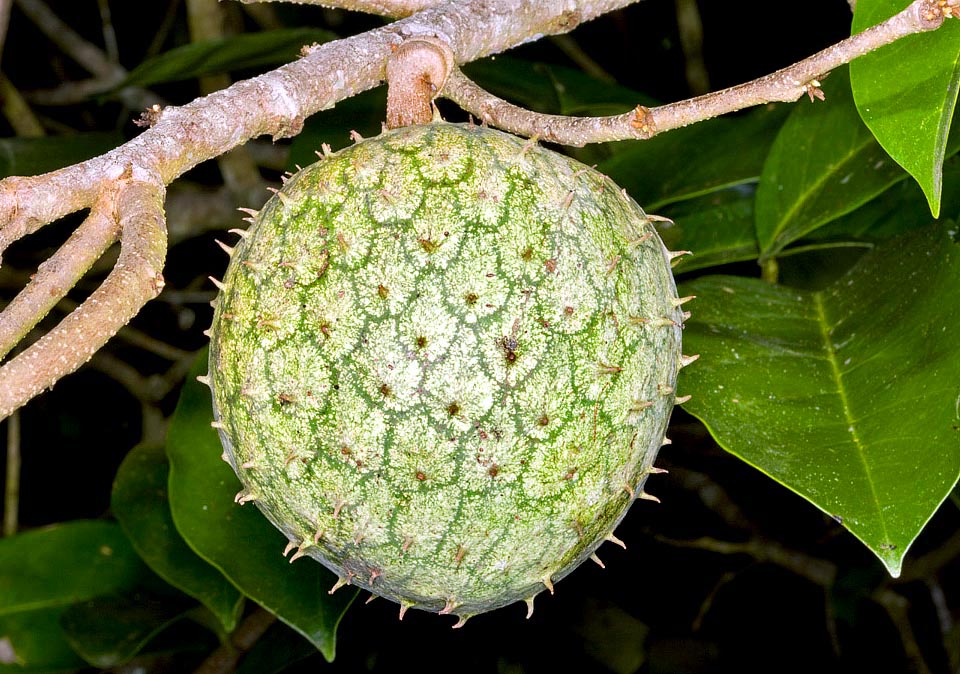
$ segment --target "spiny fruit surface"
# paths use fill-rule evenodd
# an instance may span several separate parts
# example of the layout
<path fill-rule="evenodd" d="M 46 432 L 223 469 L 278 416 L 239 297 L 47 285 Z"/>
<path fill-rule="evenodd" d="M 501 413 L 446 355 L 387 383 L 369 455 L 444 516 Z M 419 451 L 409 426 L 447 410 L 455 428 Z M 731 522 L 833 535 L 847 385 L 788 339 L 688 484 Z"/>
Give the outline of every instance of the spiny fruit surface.
<path fill-rule="evenodd" d="M 339 152 L 299 172 L 268 202 L 232 255 L 212 328 L 210 367 L 216 417 L 228 460 L 245 486 L 237 501 L 253 501 L 303 555 L 313 556 L 347 581 L 407 606 L 467 617 L 537 595 L 592 555 L 642 492 L 674 404 L 682 319 L 667 252 L 643 211 L 606 177 L 564 156 L 495 130 L 439 122 L 388 132 Z"/>

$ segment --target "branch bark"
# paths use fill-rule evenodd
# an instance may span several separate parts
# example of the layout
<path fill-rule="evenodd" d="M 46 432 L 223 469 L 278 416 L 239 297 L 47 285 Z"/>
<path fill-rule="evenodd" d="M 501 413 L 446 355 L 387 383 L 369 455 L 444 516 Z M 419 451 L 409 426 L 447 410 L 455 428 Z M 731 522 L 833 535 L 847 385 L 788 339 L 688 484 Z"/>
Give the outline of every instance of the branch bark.
<path fill-rule="evenodd" d="M 536 136 L 540 140 L 578 147 L 590 143 L 635 139 L 648 139 L 660 133 L 735 111 L 772 102 L 793 102 L 804 96 L 822 97 L 818 79 L 837 67 L 908 35 L 938 29 L 946 17 L 956 16 L 960 0 L 915 0 L 907 8 L 885 21 L 793 65 L 747 83 L 682 101 L 652 108 L 640 106 L 625 114 L 603 117 L 572 117 L 535 113 L 514 105 L 483 90 L 458 71 L 452 72 L 442 94 L 486 123 L 521 135 Z"/>
<path fill-rule="evenodd" d="M 115 200 L 122 248 L 118 264 L 97 291 L 50 333 L 0 368 L 0 419 L 81 365 L 161 289 L 165 237 L 162 204 L 164 186 L 201 162 L 214 158 L 256 136 L 287 137 L 299 132 L 307 116 L 381 83 L 389 55 L 406 40 L 426 37 L 446 42 L 458 63 L 468 62 L 547 34 L 563 33 L 592 18 L 629 4 L 635 0 L 486 0 L 482 2 L 450 2 L 361 35 L 305 49 L 301 59 L 259 77 L 241 82 L 179 108 L 167 108 L 157 113 L 154 126 L 126 144 L 102 156 L 43 176 L 10 178 L 0 181 L 0 254 L 12 242 L 69 213 L 92 206 L 107 197 Z M 0 313 L 0 323 L 9 319 Z"/>

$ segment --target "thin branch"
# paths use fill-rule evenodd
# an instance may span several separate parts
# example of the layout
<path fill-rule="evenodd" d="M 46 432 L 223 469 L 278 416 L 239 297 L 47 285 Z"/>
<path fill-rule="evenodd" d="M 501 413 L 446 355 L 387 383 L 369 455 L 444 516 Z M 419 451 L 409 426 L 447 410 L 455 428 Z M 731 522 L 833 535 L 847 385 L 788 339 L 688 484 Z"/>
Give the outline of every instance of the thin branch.
<path fill-rule="evenodd" d="M 691 92 L 696 95 L 704 94 L 710 91 L 709 78 L 703 56 L 703 27 L 697 0 L 675 0 L 675 4 L 679 37 L 685 60 L 685 76 Z"/>
<path fill-rule="evenodd" d="M 113 79 L 118 82 L 126 76 L 126 71 L 116 63 L 111 61 L 100 49 L 81 36 L 62 20 L 41 0 L 15 0 L 18 7 L 45 35 L 65 53 L 92 74 L 104 79 Z"/>
<path fill-rule="evenodd" d="M 85 220 L 57 252 L 41 264 L 30 282 L 0 313 L 0 360 L 4 357 L 61 299 L 120 236 L 119 225 L 110 212 L 112 205 L 103 204 L 92 210 Z"/>
<path fill-rule="evenodd" d="M 7 417 L 7 428 L 6 471 L 4 494 L 4 507 L 3 536 L 11 536 L 17 533 L 19 504 L 21 456 L 20 447 L 20 421 L 18 412 Z"/>
<path fill-rule="evenodd" d="M 18 137 L 39 137 L 46 134 L 43 127 L 21 94 L 4 74 L 0 71 L 0 105 L 2 105 L 3 113 Z"/>
<path fill-rule="evenodd" d="M 161 273 L 166 247 L 166 236 L 163 213 L 163 184 L 120 178 L 117 193 L 117 218 L 121 231 L 121 252 L 116 265 L 100 287 L 80 306 L 45 336 L 0 368 L 0 418 L 5 417 L 24 403 L 87 361 L 102 345 L 137 313 L 144 303 L 158 294 L 163 284 Z"/>
<path fill-rule="evenodd" d="M 760 537 L 754 537 L 744 542 L 736 542 L 704 537 L 693 540 L 682 540 L 656 535 L 657 540 L 674 546 L 704 550 L 727 555 L 736 554 L 746 554 L 758 561 L 774 563 L 823 587 L 831 587 L 836 577 L 836 565 L 828 561 L 811 556 L 803 552 L 785 547 L 778 542 Z"/>
<path fill-rule="evenodd" d="M 195 670 L 193 674 L 228 674 L 235 671 L 238 664 L 242 658 L 256 643 L 276 620 L 275 616 L 258 606 L 237 628 L 230 636 L 230 638 L 219 647 Z"/>
<path fill-rule="evenodd" d="M 957 16 L 960 0 L 915 0 L 907 8 L 885 21 L 793 65 L 747 83 L 687 100 L 651 108 L 640 106 L 630 112 L 615 116 L 578 118 L 535 113 L 509 103 L 485 91 L 458 72 L 452 72 L 442 94 L 486 123 L 521 135 L 536 136 L 541 140 L 579 147 L 588 143 L 633 139 L 647 139 L 660 133 L 741 109 L 773 102 L 792 102 L 805 95 L 822 97 L 818 80 L 831 70 L 908 35 L 938 29 L 946 17 Z"/>
<path fill-rule="evenodd" d="M 0 58 L 2 58 L 3 51 L 6 39 L 9 23 L 10 14 L 12 6 L 12 0 L 0 0 Z"/>
<path fill-rule="evenodd" d="M 550 42 L 582 70 L 591 77 L 597 80 L 611 84 L 617 84 L 616 78 L 608 72 L 596 61 L 580 47 L 579 43 L 571 35 L 558 35 L 550 38 Z"/>
<path fill-rule="evenodd" d="M 120 64 L 112 61 L 100 48 L 86 40 L 61 19 L 41 0 L 14 0 L 21 11 L 55 44 L 65 53 L 91 73 L 95 77 L 77 90 L 86 91 L 88 95 L 108 90 L 118 84 L 129 74 Z M 159 102 L 157 97 L 144 89 L 135 87 L 126 87 L 119 92 L 121 99 L 131 108 L 144 108 Z M 30 100 L 41 102 L 35 97 L 25 96 Z"/>
<path fill-rule="evenodd" d="M 115 193 L 122 246 L 117 264 L 101 286 L 60 325 L 0 369 L 0 419 L 84 362 L 162 288 L 161 270 L 166 242 L 162 204 L 164 186 L 197 164 L 220 155 L 254 137 L 267 134 L 277 138 L 298 134 L 307 116 L 379 84 L 384 79 L 386 59 L 408 39 L 435 38 L 447 43 L 457 62 L 468 62 L 540 36 L 570 31 L 580 23 L 626 5 L 633 0 L 487 0 L 483 2 L 449 3 L 350 38 L 305 48 L 300 60 L 179 107 L 150 111 L 151 128 L 133 140 L 100 157 L 38 177 L 13 177 L 0 181 L 0 253 L 10 243 L 71 212 L 90 207 L 107 194 Z"/>

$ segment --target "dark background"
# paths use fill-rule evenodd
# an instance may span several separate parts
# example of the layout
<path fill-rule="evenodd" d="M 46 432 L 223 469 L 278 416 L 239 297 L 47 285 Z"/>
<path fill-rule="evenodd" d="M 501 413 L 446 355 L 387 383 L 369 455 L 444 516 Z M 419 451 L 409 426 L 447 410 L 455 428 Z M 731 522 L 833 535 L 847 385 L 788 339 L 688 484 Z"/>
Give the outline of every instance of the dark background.
<path fill-rule="evenodd" d="M 315 654 L 289 671 L 586 672 L 838 672 L 870 667 L 878 671 L 956 672 L 957 633 L 944 635 L 944 614 L 960 614 L 960 565 L 956 551 L 935 578 L 911 566 L 911 561 L 939 549 L 960 524 L 959 508 L 947 501 L 914 546 L 901 581 L 891 580 L 871 553 L 816 508 L 717 447 L 699 423 L 679 410 L 674 414 L 671 444 L 656 462 L 671 473 L 653 477 L 649 487 L 664 503 L 637 502 L 617 532 L 628 550 L 605 544 L 599 552 L 608 568 L 587 564 L 558 585 L 556 596 L 539 595 L 534 619 L 525 621 L 523 604 L 476 617 L 462 630 L 450 631 L 454 619 L 413 611 L 399 624 L 396 605 L 382 600 L 353 606 L 340 626 L 337 661 L 328 666 Z M 183 370 L 157 354 L 115 338 L 106 349 L 109 359 L 68 377 L 21 410 L 22 469 L 20 523 L 23 530 L 59 521 L 108 515 L 111 482 L 119 462 L 153 424 L 173 411 Z M 700 1 L 704 60 L 713 89 L 735 84 L 785 66 L 848 35 L 851 12 L 845 0 L 774 3 L 757 0 Z M 689 96 L 673 0 L 649 0 L 581 27 L 573 35 L 580 47 L 623 85 L 666 102 Z M 152 302 L 132 324 L 140 331 L 188 353 L 201 348 L 210 318 L 208 274 L 221 274 L 225 264 L 208 231 L 175 242 L 165 272 L 169 290 L 183 297 Z M 14 8 L 2 61 L 4 74 L 22 91 L 52 87 L 88 75 L 55 47 Z M 162 48 L 188 43 L 184 10 L 176 1 L 110 2 L 122 63 L 130 70 L 142 60 L 159 26 L 172 7 L 174 20 Z M 74 106 L 37 107 L 49 132 L 116 130 L 130 138 L 141 130 L 131 122 L 139 115 L 108 96 Z M 78 220 L 70 218 L 10 248 L 0 272 L 0 304 L 9 300 L 26 275 L 66 237 Z M 284 26 L 327 26 L 345 36 L 383 23 L 381 19 L 279 4 L 271 6 Z M 63 19 L 93 42 L 101 43 L 101 22 L 95 0 L 62 0 L 50 4 Z M 545 41 L 513 50 L 510 56 L 573 66 L 557 46 Z M 154 88 L 172 104 L 187 102 L 199 94 L 196 80 Z M 148 403 L 132 394 L 118 361 L 156 391 Z M 217 166 L 209 162 L 182 178 L 201 186 L 218 184 Z M 259 27 L 233 3 L 224 3 L 237 29 L 255 30 Z M 79 302 L 104 275 L 96 271 L 70 295 Z M 704 538 L 741 545 L 739 552 L 717 552 Z M 188 660 L 165 662 L 168 671 L 190 671 L 195 662 Z M 300 652 L 305 642 L 290 633 L 290 652 Z M 265 167 L 263 176 L 276 180 L 277 172 Z M 758 275 L 750 264 L 735 271 Z M 13 131 L 0 121 L 0 136 Z"/>

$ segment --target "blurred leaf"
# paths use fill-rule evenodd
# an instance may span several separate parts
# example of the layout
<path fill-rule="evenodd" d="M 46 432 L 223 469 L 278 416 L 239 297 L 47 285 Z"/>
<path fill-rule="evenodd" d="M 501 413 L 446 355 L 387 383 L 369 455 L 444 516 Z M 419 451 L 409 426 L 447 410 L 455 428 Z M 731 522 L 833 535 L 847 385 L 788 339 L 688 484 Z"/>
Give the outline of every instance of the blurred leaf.
<path fill-rule="evenodd" d="M 889 242 L 864 256 L 848 274 L 822 292 L 806 292 L 739 277 L 706 277 L 684 285 L 681 292 L 699 296 L 693 318 L 686 324 L 684 350 L 702 355 L 696 366 L 684 370 L 679 389 L 694 396 L 684 409 L 701 419 L 722 446 L 836 518 L 879 557 L 893 576 L 898 575 L 904 555 L 917 535 L 953 487 L 960 472 L 960 429 L 958 403 L 960 388 L 960 313 L 944 310 L 944 298 L 960 297 L 960 249 L 940 224 Z"/>
<path fill-rule="evenodd" d="M 861 117 L 879 142 L 894 160 L 915 178 L 925 193 L 933 216 L 939 217 L 942 185 L 941 171 L 960 82 L 960 26 L 948 19 L 940 29 L 908 36 L 853 61 L 850 70 L 853 93 Z M 908 6 L 911 0 L 864 0 L 856 5 L 851 32 L 856 33 L 885 20 Z"/>
<path fill-rule="evenodd" d="M 0 179 L 12 175 L 29 176 L 44 173 L 77 163 L 104 153 L 124 143 L 124 137 L 118 132 L 90 132 L 70 135 L 29 138 L 8 138 L 0 139 Z"/>
<path fill-rule="evenodd" d="M 70 644 L 91 665 L 103 668 L 115 667 L 125 663 L 138 654 L 149 641 L 166 628 L 181 618 L 188 607 L 184 602 L 151 596 L 145 593 L 136 593 L 130 595 L 102 597 L 86 601 L 66 609 L 61 616 L 61 624 Z"/>
<path fill-rule="evenodd" d="M 907 175 L 892 161 L 860 119 L 853 102 L 846 70 L 841 68 L 833 72 L 823 85 L 828 100 L 821 103 L 800 102 L 787 120 L 770 149 L 757 190 L 756 203 L 756 224 L 762 259 L 774 256 L 789 244 L 867 202 Z"/>
<path fill-rule="evenodd" d="M 105 521 L 80 520 L 35 530 L 0 539 L 0 615 L 72 604 L 104 594 L 125 592 L 148 578 L 149 573 L 117 524 Z"/>
<path fill-rule="evenodd" d="M 714 119 L 665 133 L 643 141 L 628 141 L 629 146 L 599 165 L 598 169 L 626 189 L 640 205 L 651 212 L 670 203 L 699 196 L 717 190 L 755 180 L 760 174 L 769 149 L 791 107 L 787 106 L 768 106 L 741 115 Z"/>
<path fill-rule="evenodd" d="M 345 589 L 332 596 L 327 593 L 337 579 L 334 575 L 310 558 L 291 565 L 281 554 L 288 541 L 256 508 L 238 506 L 233 501 L 241 486 L 232 470 L 220 457 L 223 450 L 218 435 L 210 426 L 213 419 L 210 391 L 194 378 L 207 371 L 206 354 L 195 365 L 184 388 L 169 430 L 167 448 L 170 464 L 169 496 L 174 522 L 187 543 L 201 556 L 217 568 L 244 593 L 311 641 L 330 662 L 334 658 L 336 627 L 356 593 Z"/>
<path fill-rule="evenodd" d="M 210 609 L 228 632 L 234 630 L 243 605 L 243 596 L 227 579 L 190 549 L 177 532 L 171 515 L 167 491 L 169 464 L 163 448 L 139 446 L 129 453 L 120 467 L 115 480 L 111 501 L 111 508 L 136 550 L 153 571 L 172 585 L 200 601 Z"/>
<path fill-rule="evenodd" d="M 754 188 L 750 185 L 742 185 L 685 201 L 667 207 L 661 214 L 673 220 L 673 224 L 667 223 L 657 223 L 657 229 L 669 250 L 690 250 L 694 253 L 677 259 L 676 274 L 734 262 L 756 260 L 758 253 L 754 222 Z"/>
<path fill-rule="evenodd" d="M 236 674 L 278 674 L 294 664 L 300 662 L 317 653 L 316 649 L 300 635 L 283 624 L 275 623 L 244 657 Z"/>
<path fill-rule="evenodd" d="M 206 75 L 256 68 L 289 62 L 298 59 L 302 46 L 334 40 L 337 36 L 326 30 L 307 28 L 292 28 L 237 35 L 221 39 L 197 42 L 171 49 L 141 63 L 118 85 L 118 89 L 133 86 L 147 87 L 160 83 L 180 81 Z"/>
<path fill-rule="evenodd" d="M 74 670 L 85 666 L 85 662 L 72 650 L 65 637 L 59 621 L 64 607 L 53 607 L 0 616 L 0 674 L 54 672 Z"/>

